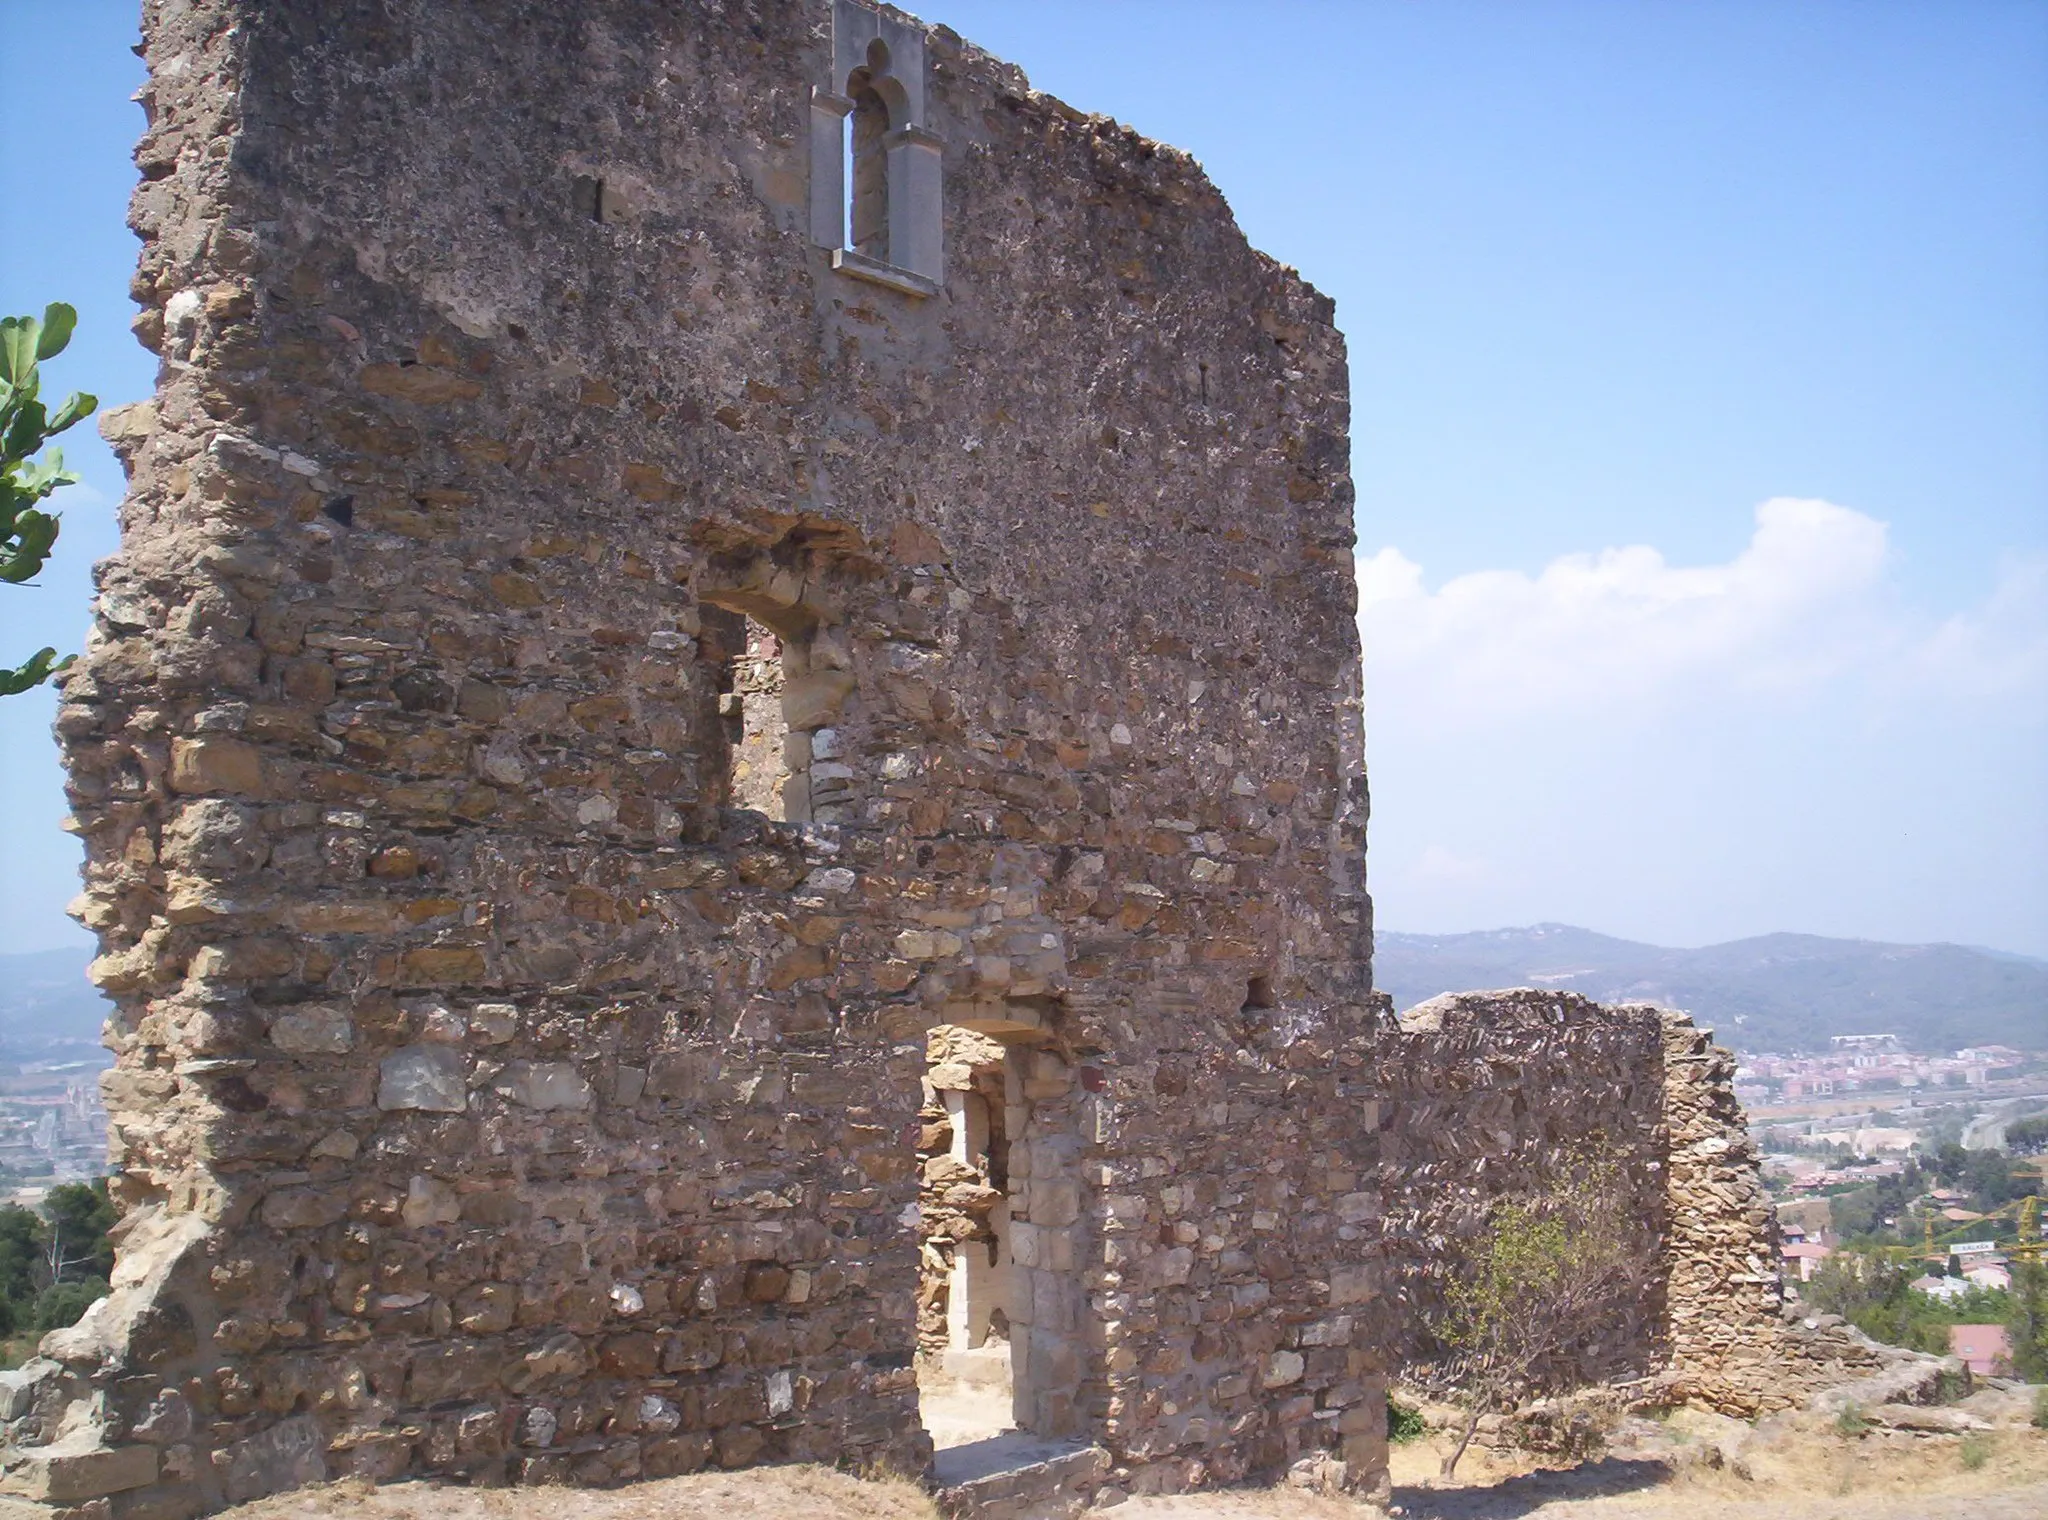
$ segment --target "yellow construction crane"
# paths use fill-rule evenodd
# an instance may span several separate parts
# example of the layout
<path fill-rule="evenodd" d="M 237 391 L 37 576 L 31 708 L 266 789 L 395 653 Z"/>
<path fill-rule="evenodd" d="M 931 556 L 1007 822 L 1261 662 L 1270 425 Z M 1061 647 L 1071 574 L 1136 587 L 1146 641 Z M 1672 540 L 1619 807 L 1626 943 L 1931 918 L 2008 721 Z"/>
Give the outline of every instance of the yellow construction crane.
<path fill-rule="evenodd" d="M 1981 1230 L 1983 1226 L 2008 1216 L 2016 1217 L 2017 1243 L 1999 1247 L 2001 1253 L 2016 1260 L 2039 1261 L 2048 1255 L 2048 1243 L 2042 1240 L 2039 1215 L 2040 1199 L 2035 1195 L 2027 1195 L 1991 1210 L 1976 1220 L 1965 1223 L 1936 1237 L 1932 1212 L 1923 1216 L 1923 1238 L 1921 1255 L 1923 1259 L 1945 1261 L 1949 1253 L 1946 1243 Z"/>

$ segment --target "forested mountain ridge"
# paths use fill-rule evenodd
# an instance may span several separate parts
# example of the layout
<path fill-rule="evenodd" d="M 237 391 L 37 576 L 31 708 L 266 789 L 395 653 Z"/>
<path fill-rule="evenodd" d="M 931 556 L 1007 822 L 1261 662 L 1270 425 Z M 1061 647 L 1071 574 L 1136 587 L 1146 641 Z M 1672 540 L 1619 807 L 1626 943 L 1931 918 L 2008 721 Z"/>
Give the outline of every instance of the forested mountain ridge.
<path fill-rule="evenodd" d="M 113 1005 L 86 979 L 85 970 L 94 952 L 88 947 L 69 948 L 0 956 L 0 1060 L 23 1061 L 79 1054 L 75 1047 L 97 1047 L 102 1026 Z"/>
<path fill-rule="evenodd" d="M 2024 1049 L 2048 1049 L 2048 962 L 1952 944 L 1908 945 L 1779 933 L 1696 949 L 1675 949 L 1628 941 L 1565 925 L 1545 925 L 1440 936 L 1379 931 L 1375 948 L 1375 984 L 1404 1009 L 1439 993 L 1526 985 L 1569 989 L 1603 1001 L 1649 1001 L 1685 1009 L 1737 1050 L 1821 1050 L 1833 1034 L 1894 1033 L 1910 1048 L 1935 1052 L 1994 1042 Z"/>

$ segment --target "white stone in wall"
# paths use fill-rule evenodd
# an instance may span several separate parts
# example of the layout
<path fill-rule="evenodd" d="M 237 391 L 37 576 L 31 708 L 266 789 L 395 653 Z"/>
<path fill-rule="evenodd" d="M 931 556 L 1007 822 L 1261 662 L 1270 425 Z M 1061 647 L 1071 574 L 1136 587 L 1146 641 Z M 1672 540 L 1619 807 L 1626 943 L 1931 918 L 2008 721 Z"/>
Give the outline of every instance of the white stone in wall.
<path fill-rule="evenodd" d="M 415 1110 L 452 1113 L 465 1111 L 467 1101 L 462 1054 L 448 1046 L 420 1044 L 398 1050 L 381 1062 L 377 1104 L 382 1111 Z"/>

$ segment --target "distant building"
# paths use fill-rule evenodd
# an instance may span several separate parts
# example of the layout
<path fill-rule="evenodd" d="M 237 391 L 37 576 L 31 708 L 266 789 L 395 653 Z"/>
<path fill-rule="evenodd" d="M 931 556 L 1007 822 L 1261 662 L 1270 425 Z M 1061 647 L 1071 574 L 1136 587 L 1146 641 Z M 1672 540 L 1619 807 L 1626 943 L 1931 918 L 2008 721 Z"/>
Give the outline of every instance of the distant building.
<path fill-rule="evenodd" d="M 1949 1328 L 1951 1354 L 1965 1363 L 1974 1375 L 1999 1375 L 2010 1370 L 2011 1347 L 2005 1326 L 1992 1324 L 1957 1324 Z"/>
<path fill-rule="evenodd" d="M 1787 1273 L 1796 1273 L 1799 1281 L 1808 1283 L 1820 1264 L 1833 1254 L 1832 1248 L 1819 1242 L 1799 1241 L 1782 1246 L 1781 1251 Z"/>
<path fill-rule="evenodd" d="M 1987 1045 L 1967 1048 L 1956 1052 L 1956 1058 L 1960 1061 L 1995 1065 L 2014 1064 L 2022 1058 L 2022 1052 L 2002 1045 Z"/>
<path fill-rule="evenodd" d="M 1801 1240 L 1826 1242 L 1832 1227 L 1832 1204 L 1830 1199 L 1823 1197 L 1791 1200 L 1778 1204 L 1776 1211 L 1781 1229 L 1789 1239 L 1795 1236 Z"/>
<path fill-rule="evenodd" d="M 1970 1291 L 1971 1285 L 1961 1278 L 1930 1275 L 1923 1275 L 1908 1284 L 1911 1290 L 1944 1302 L 1961 1297 Z"/>
<path fill-rule="evenodd" d="M 1979 1287 L 2002 1291 L 2010 1289 L 2013 1281 L 2011 1270 L 2005 1262 L 1994 1260 L 1980 1260 L 1964 1267 L 1962 1275 L 1970 1284 Z"/>

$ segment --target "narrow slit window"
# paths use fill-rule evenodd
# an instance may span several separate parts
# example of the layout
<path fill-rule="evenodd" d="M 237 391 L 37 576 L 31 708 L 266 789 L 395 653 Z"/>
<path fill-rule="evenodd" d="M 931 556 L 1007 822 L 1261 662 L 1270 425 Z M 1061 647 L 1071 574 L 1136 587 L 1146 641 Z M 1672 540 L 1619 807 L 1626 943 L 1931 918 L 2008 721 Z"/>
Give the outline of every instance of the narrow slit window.
<path fill-rule="evenodd" d="M 782 701 L 786 678 L 785 647 L 779 635 L 751 618 L 733 614 L 735 651 L 725 664 L 719 702 L 729 760 L 729 798 L 732 806 L 754 810 L 780 822 L 789 819 L 789 734 Z"/>
<path fill-rule="evenodd" d="M 927 118 L 925 33 L 920 23 L 879 13 L 864 0 L 833 0 L 832 74 L 812 87 L 810 100 L 808 221 L 812 242 L 829 250 L 832 270 L 920 300 L 940 293 L 944 279 L 944 142 Z"/>

